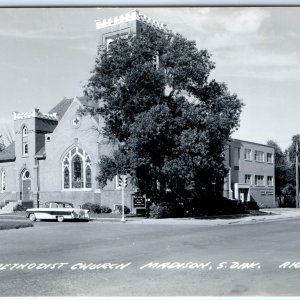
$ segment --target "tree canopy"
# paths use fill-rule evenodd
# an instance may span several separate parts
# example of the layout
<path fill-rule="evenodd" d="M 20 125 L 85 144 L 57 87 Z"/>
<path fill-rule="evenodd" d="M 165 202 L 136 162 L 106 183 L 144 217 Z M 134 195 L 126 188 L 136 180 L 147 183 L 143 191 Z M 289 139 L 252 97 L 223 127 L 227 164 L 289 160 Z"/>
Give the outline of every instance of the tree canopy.
<path fill-rule="evenodd" d="M 296 203 L 295 199 L 296 191 L 296 167 L 295 163 L 296 159 L 296 143 L 300 141 L 300 135 L 299 134 L 292 136 L 292 141 L 289 147 L 283 152 L 277 143 L 271 140 L 266 143 L 274 148 L 275 152 L 275 192 L 277 197 L 279 201 L 279 206 L 295 207 Z"/>
<path fill-rule="evenodd" d="M 275 176 L 275 193 L 278 198 L 280 202 L 280 204 L 283 203 L 283 197 L 285 196 L 286 192 L 286 188 L 289 183 L 293 180 L 294 176 L 289 180 L 290 170 L 291 166 L 288 161 L 287 158 L 286 154 L 284 153 L 276 142 L 272 140 L 267 141 L 267 145 L 271 146 L 274 148 L 274 152 Z"/>
<path fill-rule="evenodd" d="M 14 135 L 12 129 L 9 127 L 5 127 L 3 128 L 2 129 L 2 133 L 0 133 L 0 152 L 4 150 L 6 146 L 10 145 L 13 141 L 14 143 Z"/>
<path fill-rule="evenodd" d="M 5 146 L 3 138 L 1 134 L 0 135 L 0 152 L 4 150 L 5 148 Z"/>
<path fill-rule="evenodd" d="M 177 34 L 165 33 L 149 28 L 140 35 L 131 35 L 127 38 L 116 38 L 107 49 L 99 48 L 95 67 L 85 89 L 85 94 L 94 105 L 86 106 L 83 112 L 101 116 L 105 120 L 102 134 L 112 142 L 117 142 L 117 146 L 111 156 L 101 156 L 99 182 L 102 187 L 118 173 L 130 174 L 133 182 L 142 193 L 146 193 L 154 198 L 168 190 L 180 195 L 182 187 L 191 186 L 200 190 L 213 188 L 218 191 L 222 190 L 223 178 L 227 171 L 224 165 L 224 150 L 230 138 L 231 133 L 238 127 L 242 104 L 241 100 L 234 94 L 230 94 L 225 84 L 209 79 L 210 73 L 215 67 L 207 50 L 198 50 L 194 41 L 190 41 Z"/>

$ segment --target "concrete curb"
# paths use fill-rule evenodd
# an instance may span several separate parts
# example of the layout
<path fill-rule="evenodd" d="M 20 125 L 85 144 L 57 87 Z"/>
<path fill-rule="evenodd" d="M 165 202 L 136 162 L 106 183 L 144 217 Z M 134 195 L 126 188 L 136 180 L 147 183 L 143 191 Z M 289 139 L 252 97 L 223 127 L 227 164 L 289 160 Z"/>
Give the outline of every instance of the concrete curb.
<path fill-rule="evenodd" d="M 186 225 L 209 226 L 231 225 L 242 224 L 252 224 L 260 222 L 266 222 L 288 220 L 298 218 L 300 218 L 300 209 L 286 208 L 276 208 L 274 209 L 261 209 L 260 211 L 266 213 L 261 215 L 248 215 L 239 217 L 233 216 L 231 219 L 229 215 L 228 218 L 222 218 L 222 216 L 217 217 L 208 219 L 202 218 L 179 218 L 157 219 L 150 219 L 139 217 L 125 217 L 126 223 L 131 224 L 154 224 L 161 225 L 165 224 L 170 225 Z M 107 223 L 122 223 L 121 218 L 117 218 L 103 217 L 102 218 L 92 217 L 91 221 Z M 23 219 L 26 217 L 11 214 L 6 212 L 6 214 L 0 214 L 0 218 L 4 220 L 11 219 Z"/>

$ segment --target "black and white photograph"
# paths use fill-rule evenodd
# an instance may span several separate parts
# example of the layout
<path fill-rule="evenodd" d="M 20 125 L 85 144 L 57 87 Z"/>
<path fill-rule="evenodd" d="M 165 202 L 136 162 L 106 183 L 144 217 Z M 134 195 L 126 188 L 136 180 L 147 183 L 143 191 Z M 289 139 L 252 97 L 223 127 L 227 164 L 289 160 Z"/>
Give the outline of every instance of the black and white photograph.
<path fill-rule="evenodd" d="M 11 297 L 143 297 L 300 296 L 298 280 L 300 273 L 299 149 L 300 145 L 300 6 L 117 6 L 113 6 L 0 7 L 0 298 Z"/>

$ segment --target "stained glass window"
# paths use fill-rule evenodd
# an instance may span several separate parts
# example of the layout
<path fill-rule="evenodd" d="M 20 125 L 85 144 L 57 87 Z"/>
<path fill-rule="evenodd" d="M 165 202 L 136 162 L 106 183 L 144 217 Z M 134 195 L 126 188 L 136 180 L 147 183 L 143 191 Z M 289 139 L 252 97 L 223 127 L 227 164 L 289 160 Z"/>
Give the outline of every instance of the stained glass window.
<path fill-rule="evenodd" d="M 68 152 L 62 162 L 63 178 L 63 189 L 77 189 L 92 188 L 92 175 L 91 160 L 88 154 L 82 149 L 78 147 L 74 147 Z"/>
<path fill-rule="evenodd" d="M 69 189 L 70 188 L 70 184 L 69 181 L 70 183 L 69 173 L 69 169 L 66 167 L 65 166 L 64 173 L 64 187 L 65 189 Z"/>

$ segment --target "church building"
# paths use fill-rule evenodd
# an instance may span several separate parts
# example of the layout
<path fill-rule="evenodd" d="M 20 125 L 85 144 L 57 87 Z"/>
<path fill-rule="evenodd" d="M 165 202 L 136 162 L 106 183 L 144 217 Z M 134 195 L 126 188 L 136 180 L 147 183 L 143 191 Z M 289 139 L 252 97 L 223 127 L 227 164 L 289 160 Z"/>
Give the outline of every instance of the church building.
<path fill-rule="evenodd" d="M 99 171 L 98 161 L 101 155 L 109 155 L 113 149 L 109 143 L 99 135 L 97 130 L 103 126 L 103 120 L 96 117 L 80 116 L 76 112 L 88 102 L 84 97 L 76 97 L 72 99 L 64 99 L 59 103 L 48 113 L 43 113 L 36 109 L 22 113 L 17 112 L 13 113 L 14 123 L 15 141 L 0 153 L 0 208 L 10 201 L 18 202 L 27 207 L 36 206 L 50 200 L 68 201 L 77 206 L 87 202 L 98 203 L 109 207 L 114 210 L 116 206 L 121 204 L 121 190 L 117 178 L 103 189 L 99 188 L 96 178 Z M 134 10 L 124 15 L 103 20 L 96 20 L 97 37 L 99 46 L 107 47 L 112 40 L 119 36 L 127 36 L 131 34 L 140 34 L 146 26 L 151 26 L 159 30 L 167 30 L 165 26 L 145 16 Z M 128 187 L 125 191 L 125 205 L 133 212 L 131 195 L 136 189 Z"/>
<path fill-rule="evenodd" d="M 1 178 L 0 185 L 1 189 L 0 200 L 2 206 L 9 201 L 18 201 L 27 207 L 36 206 L 40 203 L 52 200 L 68 201 L 77 206 L 87 202 L 99 203 L 112 207 L 121 203 L 121 195 L 117 180 L 110 182 L 104 190 L 99 190 L 96 178 L 99 171 L 98 166 L 99 155 L 109 155 L 112 149 L 108 142 L 99 135 L 97 129 L 104 125 L 99 118 L 87 116 L 80 117 L 77 112 L 88 101 L 83 97 L 75 99 L 64 99 L 59 103 L 46 115 L 37 109 L 24 113 L 13 113 L 14 121 L 15 141 L 0 154 L 0 170 Z M 131 202 L 130 197 L 131 193 L 127 192 L 125 205 L 130 208 Z"/>

